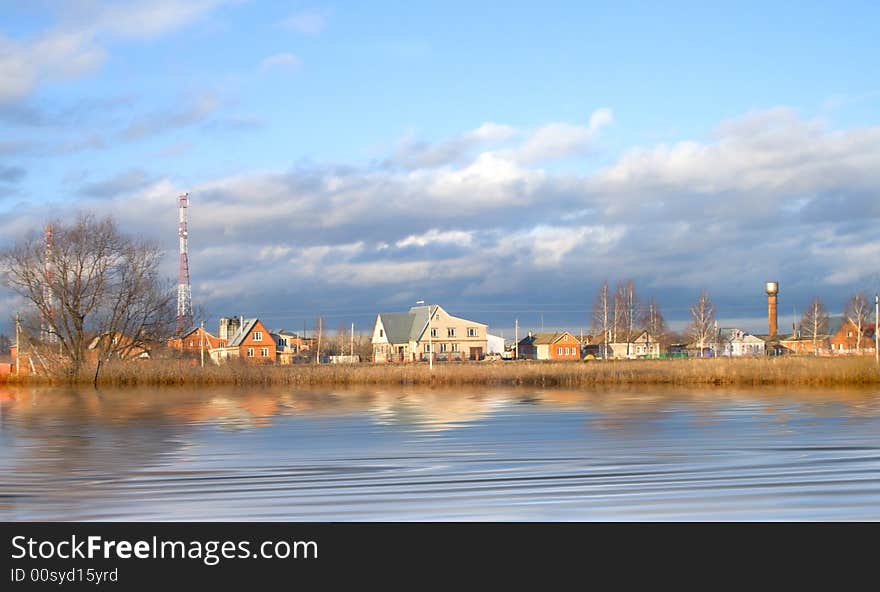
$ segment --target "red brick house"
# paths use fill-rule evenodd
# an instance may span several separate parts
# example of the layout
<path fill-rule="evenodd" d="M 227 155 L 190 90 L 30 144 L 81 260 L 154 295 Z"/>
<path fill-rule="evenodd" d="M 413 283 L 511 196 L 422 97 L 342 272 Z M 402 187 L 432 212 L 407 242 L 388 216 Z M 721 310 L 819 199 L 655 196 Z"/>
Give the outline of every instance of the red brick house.
<path fill-rule="evenodd" d="M 861 339 L 859 342 L 859 328 L 847 317 L 841 324 L 839 328 L 830 337 L 830 344 L 831 352 L 836 355 L 855 354 L 866 354 L 873 353 L 875 343 L 874 338 L 875 324 L 864 324 L 861 329 Z"/>
<path fill-rule="evenodd" d="M 579 360 L 581 356 L 579 340 L 565 330 L 560 332 L 547 332 L 530 334 L 521 340 L 518 345 L 519 357 L 523 359 L 548 360 Z"/>
<path fill-rule="evenodd" d="M 198 354 L 201 350 L 203 341 L 205 351 L 216 348 L 226 346 L 226 341 L 216 337 L 201 327 L 194 327 L 189 331 L 178 337 L 168 340 L 168 348 L 187 353 Z"/>
<path fill-rule="evenodd" d="M 248 364 L 276 364 L 277 345 L 275 338 L 268 330 L 259 319 L 243 319 L 238 330 L 229 337 L 227 344 L 210 350 L 209 354 L 216 363 L 232 358 L 237 358 Z"/>

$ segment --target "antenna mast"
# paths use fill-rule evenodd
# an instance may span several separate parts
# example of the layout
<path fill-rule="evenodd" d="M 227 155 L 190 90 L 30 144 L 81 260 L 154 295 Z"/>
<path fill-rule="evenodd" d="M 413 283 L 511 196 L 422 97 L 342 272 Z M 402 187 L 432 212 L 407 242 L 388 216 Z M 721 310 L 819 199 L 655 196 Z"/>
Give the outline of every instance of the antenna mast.
<path fill-rule="evenodd" d="M 187 222 L 188 192 L 180 195 L 178 199 L 179 221 L 179 275 L 176 330 L 178 334 L 181 334 L 192 326 L 193 321 L 191 288 L 188 261 L 188 241 Z"/>
<path fill-rule="evenodd" d="M 51 343 L 55 341 L 55 337 L 53 325 L 54 307 L 54 298 L 53 287 L 54 283 L 53 250 L 53 228 L 51 224 L 46 224 L 44 231 L 44 270 L 45 280 L 43 297 L 46 312 L 46 316 L 43 320 L 41 328 L 42 338 L 44 342 Z"/>

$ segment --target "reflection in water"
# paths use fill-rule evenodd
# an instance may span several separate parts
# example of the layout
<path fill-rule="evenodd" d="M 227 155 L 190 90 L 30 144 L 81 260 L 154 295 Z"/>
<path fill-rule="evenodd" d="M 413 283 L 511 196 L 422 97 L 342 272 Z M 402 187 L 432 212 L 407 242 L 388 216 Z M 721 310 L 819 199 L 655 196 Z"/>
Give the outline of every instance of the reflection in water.
<path fill-rule="evenodd" d="M 336 390 L 291 390 L 256 388 L 85 390 L 0 388 L 0 520 L 125 520 L 397 520 L 806 519 L 879 519 L 880 511 L 880 394 L 875 390 L 710 390 L 662 389 L 568 390 L 387 388 Z"/>

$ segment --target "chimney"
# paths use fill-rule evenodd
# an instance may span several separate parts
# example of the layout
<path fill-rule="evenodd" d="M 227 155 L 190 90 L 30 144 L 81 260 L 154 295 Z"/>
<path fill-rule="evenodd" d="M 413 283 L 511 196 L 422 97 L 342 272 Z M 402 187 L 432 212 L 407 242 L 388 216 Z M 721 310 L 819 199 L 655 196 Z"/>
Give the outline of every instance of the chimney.
<path fill-rule="evenodd" d="M 228 333 L 229 319 L 222 317 L 219 321 L 219 339 L 226 341 L 228 340 Z"/>
<path fill-rule="evenodd" d="M 765 282 L 765 291 L 767 295 L 768 307 L 768 323 L 769 335 L 773 336 L 778 333 L 777 320 L 777 306 L 778 282 L 775 281 Z"/>

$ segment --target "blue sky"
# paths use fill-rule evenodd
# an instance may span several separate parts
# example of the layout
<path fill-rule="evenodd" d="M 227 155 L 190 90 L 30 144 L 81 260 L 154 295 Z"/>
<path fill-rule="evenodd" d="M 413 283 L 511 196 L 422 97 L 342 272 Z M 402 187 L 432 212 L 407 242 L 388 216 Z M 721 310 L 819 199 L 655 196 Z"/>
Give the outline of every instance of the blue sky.
<path fill-rule="evenodd" d="M 117 217 L 128 231 L 159 239 L 169 250 L 167 274 L 175 274 L 175 196 L 191 192 L 191 262 L 194 298 L 213 319 L 224 314 L 259 314 L 275 326 L 300 327 L 323 311 L 330 322 L 354 322 L 366 328 L 379 310 L 399 310 L 421 298 L 500 328 L 520 322 L 580 329 L 600 282 L 633 278 L 643 298 L 654 295 L 669 319 L 683 321 L 700 288 L 710 290 L 721 322 L 761 330 L 763 280 L 781 281 L 780 310 L 789 316 L 819 294 L 835 312 L 854 289 L 878 289 L 880 157 L 880 63 L 876 33 L 880 10 L 875 3 L 623 3 L 545 2 L 325 3 L 203 0 L 0 2 L 0 207 L 3 242 L 78 210 L 100 209 Z M 20 305 L 7 293 L 1 302 L 10 310 Z"/>

